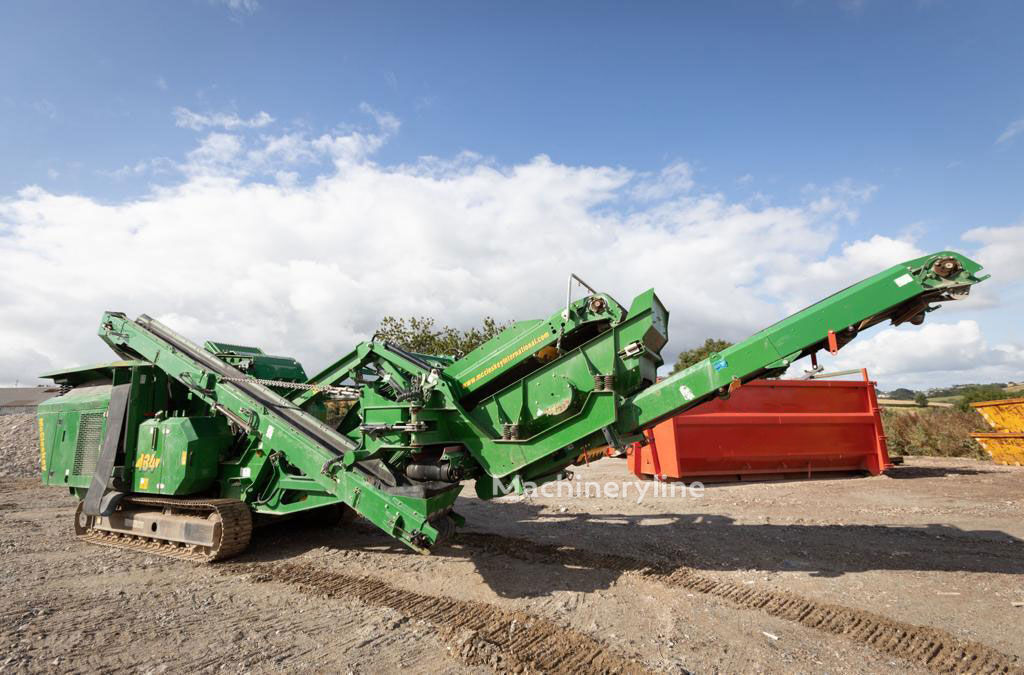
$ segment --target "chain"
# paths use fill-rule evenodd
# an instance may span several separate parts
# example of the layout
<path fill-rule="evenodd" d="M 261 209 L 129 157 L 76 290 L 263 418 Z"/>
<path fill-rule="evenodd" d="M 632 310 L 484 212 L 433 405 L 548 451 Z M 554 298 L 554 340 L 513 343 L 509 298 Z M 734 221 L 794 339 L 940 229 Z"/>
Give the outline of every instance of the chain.
<path fill-rule="evenodd" d="M 270 387 L 277 387 L 298 390 L 309 390 L 327 393 L 350 398 L 359 398 L 361 391 L 359 387 L 334 386 L 330 386 L 307 383 L 303 383 L 247 377 L 221 377 L 220 379 L 224 381 L 233 382 L 254 383 Z"/>

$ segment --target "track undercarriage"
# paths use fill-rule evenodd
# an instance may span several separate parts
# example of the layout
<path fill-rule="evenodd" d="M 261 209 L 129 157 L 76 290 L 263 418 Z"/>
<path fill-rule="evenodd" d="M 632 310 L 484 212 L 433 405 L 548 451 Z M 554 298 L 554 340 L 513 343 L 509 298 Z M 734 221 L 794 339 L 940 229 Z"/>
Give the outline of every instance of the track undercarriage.
<path fill-rule="evenodd" d="M 232 557 L 246 549 L 252 534 L 252 516 L 250 508 L 242 501 L 230 499 L 183 499 L 137 496 L 124 498 L 110 516 L 89 516 L 84 511 L 84 501 L 79 502 L 75 517 L 75 532 L 78 539 L 108 546 L 197 562 L 211 562 Z"/>

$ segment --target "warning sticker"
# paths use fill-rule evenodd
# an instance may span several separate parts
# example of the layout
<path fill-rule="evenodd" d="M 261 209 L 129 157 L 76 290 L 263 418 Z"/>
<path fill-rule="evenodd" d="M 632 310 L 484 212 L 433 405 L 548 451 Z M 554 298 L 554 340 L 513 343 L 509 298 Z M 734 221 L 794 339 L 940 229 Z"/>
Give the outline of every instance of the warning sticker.
<path fill-rule="evenodd" d="M 898 277 L 894 280 L 895 284 L 899 287 L 902 287 L 912 282 L 914 280 L 910 274 L 903 274 L 902 276 Z"/>

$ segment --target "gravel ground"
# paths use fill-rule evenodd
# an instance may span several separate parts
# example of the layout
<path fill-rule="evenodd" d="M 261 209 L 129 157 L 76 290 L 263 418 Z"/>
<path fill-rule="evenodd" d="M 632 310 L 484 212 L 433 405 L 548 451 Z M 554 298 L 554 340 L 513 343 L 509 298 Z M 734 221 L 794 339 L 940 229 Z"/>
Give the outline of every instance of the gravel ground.
<path fill-rule="evenodd" d="M 287 672 L 666 672 L 733 673 L 1024 672 L 1024 469 L 968 460 L 911 458 L 885 477 L 711 486 L 701 498 L 647 495 L 639 504 L 636 498 L 507 497 L 489 503 L 462 497 L 456 507 L 470 522 L 459 538 L 428 556 L 415 555 L 364 523 L 324 529 L 287 523 L 257 529 L 248 552 L 229 562 L 205 566 L 86 544 L 72 537 L 73 502 L 64 491 L 39 485 L 36 478 L 0 478 L 0 671 Z M 32 416 L 15 421 L 1 419 L 4 464 L 31 472 L 36 462 Z M 631 480 L 621 460 L 604 460 L 577 471 L 577 480 L 607 484 Z M 9 440 L 11 423 L 29 431 L 26 440 Z"/>
<path fill-rule="evenodd" d="M 0 416 L 0 477 L 33 477 L 39 475 L 39 448 L 36 416 L 28 414 Z"/>

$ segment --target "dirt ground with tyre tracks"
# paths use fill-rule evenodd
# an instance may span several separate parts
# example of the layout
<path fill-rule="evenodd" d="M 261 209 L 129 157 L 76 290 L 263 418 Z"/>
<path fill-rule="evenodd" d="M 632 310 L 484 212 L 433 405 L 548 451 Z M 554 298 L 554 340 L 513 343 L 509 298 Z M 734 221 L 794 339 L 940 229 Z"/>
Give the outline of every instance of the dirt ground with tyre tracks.
<path fill-rule="evenodd" d="M 1024 469 L 966 460 L 912 458 L 885 477 L 709 486 L 701 498 L 647 495 L 639 504 L 633 487 L 627 498 L 507 497 L 491 502 L 461 498 L 457 508 L 470 521 L 456 540 L 426 557 L 407 551 L 361 522 L 324 529 L 293 522 L 258 529 L 246 554 L 227 562 L 206 566 L 80 543 L 72 535 L 73 500 L 60 490 L 42 487 L 32 478 L 0 477 L 0 671 L 84 672 L 126 670 L 145 672 L 477 672 L 830 672 L 1024 672 Z M 622 460 L 607 459 L 577 471 L 577 481 L 607 484 L 631 481 Z"/>

